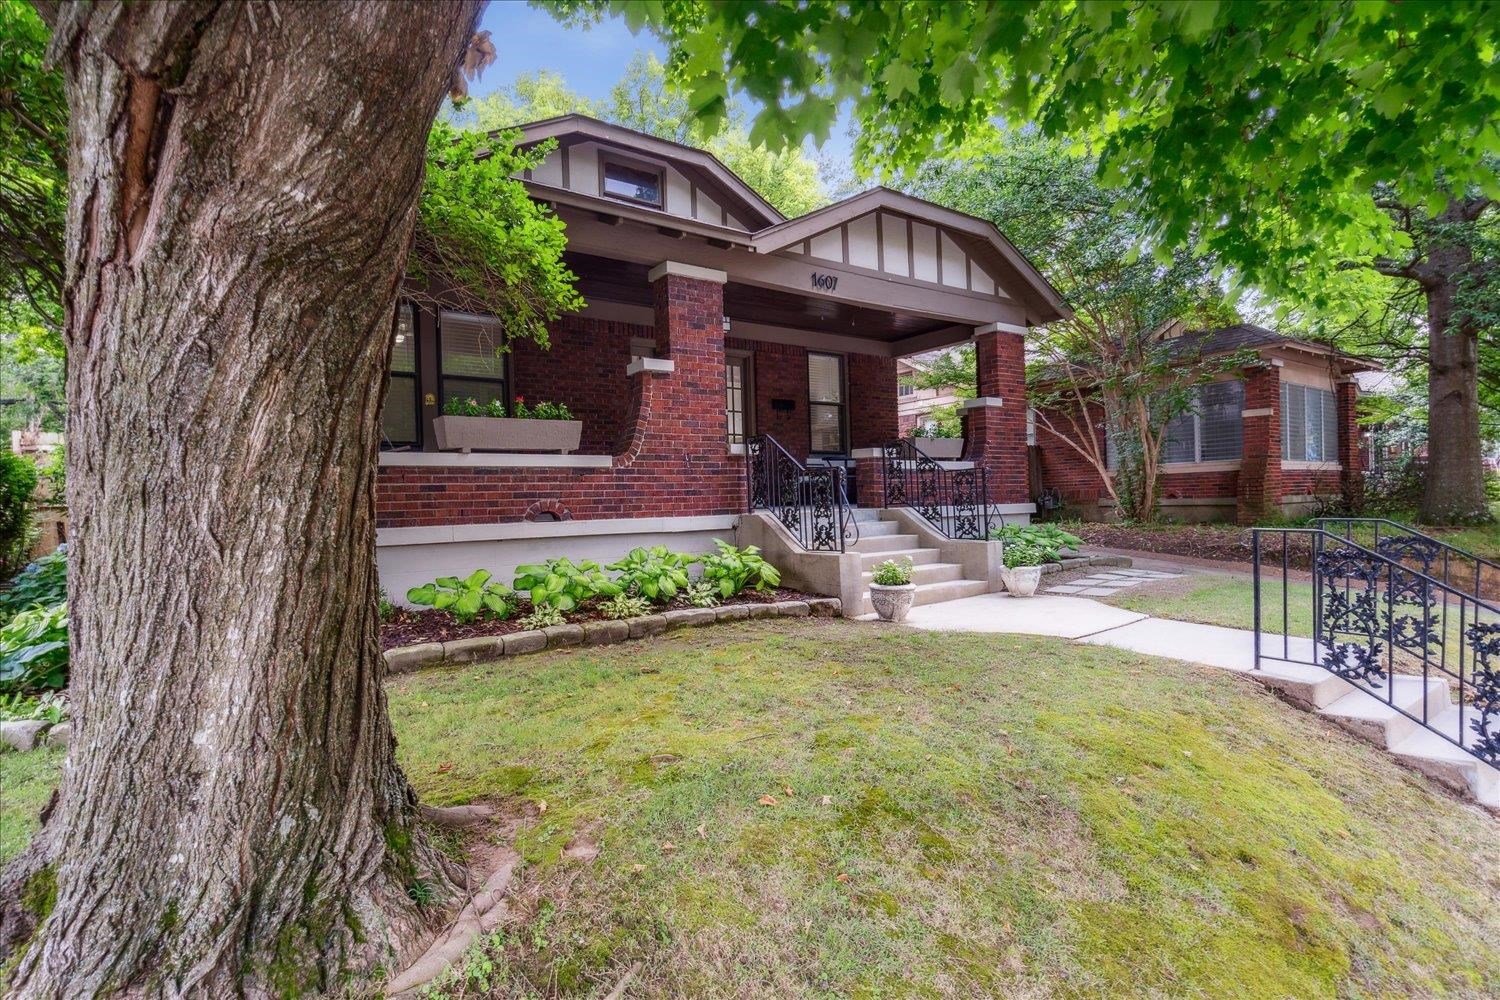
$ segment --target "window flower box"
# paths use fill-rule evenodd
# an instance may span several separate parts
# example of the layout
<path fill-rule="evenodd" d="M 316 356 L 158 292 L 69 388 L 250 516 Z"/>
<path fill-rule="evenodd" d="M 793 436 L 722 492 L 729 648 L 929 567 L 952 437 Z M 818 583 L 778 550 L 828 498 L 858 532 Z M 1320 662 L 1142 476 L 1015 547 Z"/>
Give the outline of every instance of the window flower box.
<path fill-rule="evenodd" d="M 924 437 L 913 438 L 913 443 L 918 450 L 934 460 L 957 460 L 962 457 L 965 439 L 961 437 L 954 438 Z"/>
<path fill-rule="evenodd" d="M 434 426 L 438 450 L 468 453 L 474 451 L 514 452 L 518 451 L 571 453 L 579 447 L 583 422 L 574 420 L 536 419 L 504 417 L 444 415 L 435 418 Z"/>

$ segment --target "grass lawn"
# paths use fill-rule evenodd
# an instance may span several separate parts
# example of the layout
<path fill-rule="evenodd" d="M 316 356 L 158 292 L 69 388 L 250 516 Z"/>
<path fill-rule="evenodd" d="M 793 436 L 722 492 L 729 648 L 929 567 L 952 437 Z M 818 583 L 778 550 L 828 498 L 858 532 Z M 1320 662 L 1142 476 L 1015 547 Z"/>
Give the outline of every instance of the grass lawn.
<path fill-rule="evenodd" d="M 637 962 L 642 965 L 628 997 L 1189 996 L 1207 997 L 1478 996 L 1500 979 L 1500 826 L 1369 747 L 1285 706 L 1246 679 L 1117 651 L 1021 637 L 931 634 L 838 621 L 754 622 L 593 650 L 567 651 L 396 679 L 389 691 L 404 767 L 425 799 L 442 804 L 492 799 L 530 810 L 519 834 L 518 921 L 497 933 L 463 967 L 476 978 L 443 987 L 447 996 L 602 996 Z M 568 860 L 565 846 L 598 845 L 593 862 Z"/>
<path fill-rule="evenodd" d="M 26 753 L 0 752 L 0 866 L 8 861 L 24 848 L 38 828 L 37 817 L 57 783 L 64 753 L 60 747 Z"/>

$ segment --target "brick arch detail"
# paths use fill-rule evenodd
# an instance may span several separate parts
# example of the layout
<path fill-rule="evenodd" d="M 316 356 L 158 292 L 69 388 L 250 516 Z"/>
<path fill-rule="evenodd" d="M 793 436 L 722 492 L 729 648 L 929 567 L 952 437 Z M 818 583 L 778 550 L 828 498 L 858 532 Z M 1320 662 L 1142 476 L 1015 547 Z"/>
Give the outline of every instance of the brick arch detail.
<path fill-rule="evenodd" d="M 561 521 L 571 521 L 573 517 L 570 509 L 557 498 L 534 501 L 527 509 L 523 520 L 530 522 L 536 521 L 541 514 L 551 514 Z"/>

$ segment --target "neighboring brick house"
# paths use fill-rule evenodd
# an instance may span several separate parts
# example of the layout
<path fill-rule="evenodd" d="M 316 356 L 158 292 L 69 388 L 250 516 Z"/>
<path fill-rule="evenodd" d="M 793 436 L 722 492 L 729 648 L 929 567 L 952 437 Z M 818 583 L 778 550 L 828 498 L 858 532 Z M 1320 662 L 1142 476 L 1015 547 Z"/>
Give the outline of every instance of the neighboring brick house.
<path fill-rule="evenodd" d="M 955 406 L 961 401 L 954 386 L 929 388 L 908 384 L 907 380 L 925 373 L 928 369 L 925 357 L 897 358 L 898 394 L 898 423 L 901 435 L 905 437 L 913 436 L 923 430 L 934 410 L 943 407 Z"/>
<path fill-rule="evenodd" d="M 1363 483 L 1361 437 L 1356 418 L 1357 384 L 1354 374 L 1375 369 L 1370 362 L 1249 324 L 1189 332 L 1176 323 L 1163 331 L 1187 355 L 1214 356 L 1249 350 L 1257 357 L 1253 363 L 1198 389 L 1195 409 L 1172 420 L 1163 449 L 1160 489 L 1162 514 L 1174 520 L 1258 522 L 1271 515 L 1308 513 L 1324 500 L 1358 493 Z M 1041 487 L 1058 491 L 1064 503 L 1088 518 L 1108 518 L 1113 505 L 1094 466 L 1037 421 Z M 1090 424 L 1102 441 L 1103 412 L 1094 412 Z"/>
<path fill-rule="evenodd" d="M 844 465 L 866 503 L 877 502 L 878 448 L 899 436 L 897 359 L 973 341 L 979 346 L 981 398 L 966 403 L 968 461 L 987 469 L 991 505 L 1008 516 L 1025 518 L 1032 509 L 1026 471 L 1023 338 L 1028 329 L 1069 315 L 1057 292 L 990 223 L 879 187 L 795 219 L 786 219 L 709 153 L 577 115 L 568 115 L 523 126 L 523 143 L 557 140 L 558 149 L 523 178 L 533 198 L 551 206 L 567 226 L 567 259 L 588 305 L 552 326 L 550 351 L 525 343 L 497 356 L 495 319 L 404 302 L 398 308 L 377 491 L 378 551 L 383 582 L 392 595 L 433 576 L 485 566 L 502 575 L 518 564 L 546 556 L 609 559 L 637 544 L 665 543 L 680 549 L 706 549 L 713 537 L 730 537 L 747 505 L 745 440 L 768 434 L 800 461 Z M 433 423 L 451 396 L 566 403 L 583 425 L 576 454 L 438 451 Z"/>

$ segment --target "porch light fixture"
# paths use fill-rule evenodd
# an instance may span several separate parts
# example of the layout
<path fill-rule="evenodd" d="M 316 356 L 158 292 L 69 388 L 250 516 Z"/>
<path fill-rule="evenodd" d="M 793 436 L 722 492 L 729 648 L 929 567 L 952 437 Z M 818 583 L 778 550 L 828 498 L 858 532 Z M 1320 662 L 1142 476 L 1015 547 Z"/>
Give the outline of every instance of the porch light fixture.
<path fill-rule="evenodd" d="M 731 332 L 731 320 L 726 314 L 721 317 L 722 321 L 722 328 L 725 333 Z"/>

